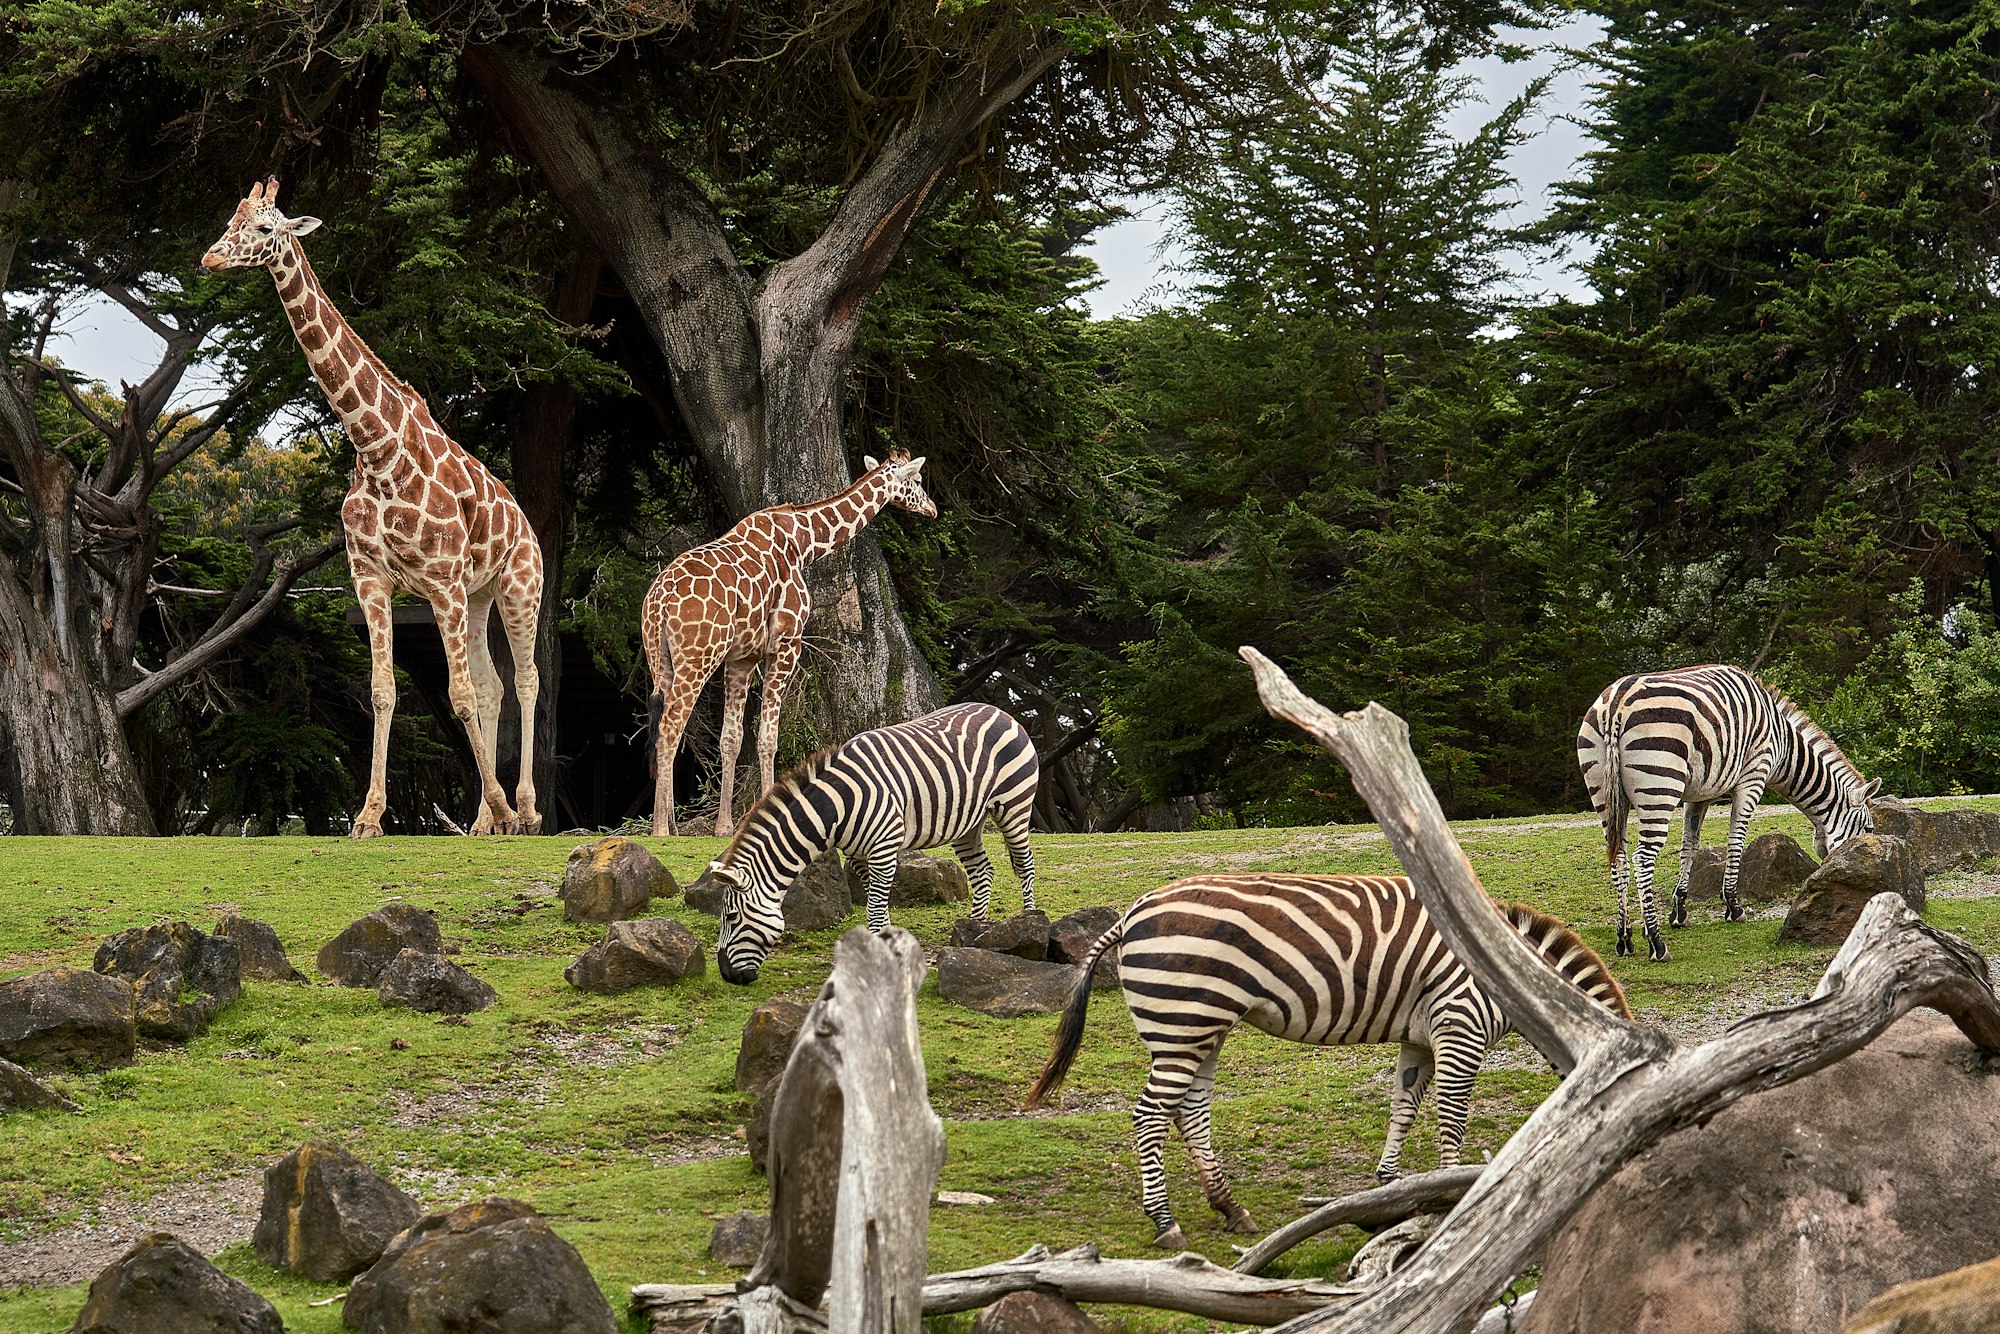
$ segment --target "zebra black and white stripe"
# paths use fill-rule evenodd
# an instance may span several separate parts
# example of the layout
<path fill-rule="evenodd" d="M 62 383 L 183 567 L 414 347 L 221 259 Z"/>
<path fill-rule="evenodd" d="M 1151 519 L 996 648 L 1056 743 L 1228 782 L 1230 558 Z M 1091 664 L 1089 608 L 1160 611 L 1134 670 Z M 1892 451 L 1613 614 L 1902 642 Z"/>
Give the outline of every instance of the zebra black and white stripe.
<path fill-rule="evenodd" d="M 1246 874 L 1199 876 L 1167 885 L 1140 898 L 1093 946 L 1061 1018 L 1053 1053 L 1027 1100 L 1039 1105 L 1066 1078 L 1082 1041 L 1092 969 L 1101 954 L 1116 947 L 1123 996 L 1152 1059 L 1148 1082 L 1134 1109 L 1135 1139 L 1141 1165 L 1143 1208 L 1157 1228 L 1156 1245 L 1177 1249 L 1187 1244 L 1168 1203 L 1162 1151 L 1170 1123 L 1178 1126 L 1211 1204 L 1232 1232 L 1254 1231 L 1247 1212 L 1234 1200 L 1211 1143 L 1210 1104 L 1220 1049 L 1239 1021 L 1291 1041 L 1316 1045 L 1401 1043 L 1388 1135 L 1376 1174 L 1385 1181 L 1400 1175 L 1402 1147 L 1435 1072 L 1441 1166 L 1457 1164 L 1474 1078 L 1489 1048 L 1510 1030 L 1507 1019 L 1444 945 L 1406 877 Z M 1495 905 L 1543 958 L 1592 998 L 1629 1019 L 1623 994 L 1603 963 L 1567 926 L 1524 905 Z"/>
<path fill-rule="evenodd" d="M 992 813 L 1022 888 L 1024 910 L 1035 909 L 1029 828 L 1039 766 L 1031 737 L 1013 717 L 989 704 L 963 704 L 866 732 L 813 756 L 779 778 L 745 816 L 730 846 L 702 873 L 723 891 L 717 967 L 726 982 L 752 983 L 784 927 L 782 902 L 785 891 L 807 866 L 831 848 L 863 862 L 868 882 L 867 926 L 878 934 L 888 926 L 888 900 L 900 851 L 950 844 L 968 873 L 974 918 L 986 918 L 994 872 L 980 836 L 983 820 Z"/>
<path fill-rule="evenodd" d="M 1703 820 L 1711 802 L 1729 797 L 1730 823 L 1722 891 L 1725 921 L 1742 920 L 1736 889 L 1748 821 L 1768 785 L 1785 794 L 1813 822 L 1817 857 L 1874 828 L 1869 802 L 1880 782 L 1866 782 L 1836 744 L 1791 701 L 1739 667 L 1709 664 L 1675 671 L 1625 676 L 1605 689 L 1588 711 L 1576 738 L 1583 782 L 1606 830 L 1608 859 L 1618 900 L 1618 954 L 1634 953 L 1627 908 L 1630 884 L 1636 881 L 1650 960 L 1670 958 L 1657 921 L 1651 883 L 1676 805 L 1683 805 L 1684 832 L 1670 925 L 1686 926 L 1688 886 Z M 1638 815 L 1639 832 L 1628 871 L 1624 856 L 1628 809 Z"/>

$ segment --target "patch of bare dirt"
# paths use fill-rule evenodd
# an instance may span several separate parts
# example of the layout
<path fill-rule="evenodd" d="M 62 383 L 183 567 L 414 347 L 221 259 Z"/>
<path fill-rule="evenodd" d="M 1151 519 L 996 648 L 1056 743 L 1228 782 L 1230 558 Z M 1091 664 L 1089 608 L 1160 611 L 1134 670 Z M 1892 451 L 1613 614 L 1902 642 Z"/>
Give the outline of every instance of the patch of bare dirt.
<path fill-rule="evenodd" d="M 212 1254 L 251 1238 L 262 1199 L 262 1169 L 250 1169 L 212 1182 L 183 1185 L 140 1200 L 108 1198 L 91 1207 L 79 1221 L 13 1242 L 0 1242 L 0 1287 L 66 1287 L 94 1277 L 145 1235 L 158 1230 L 172 1233 L 203 1254 Z"/>
<path fill-rule="evenodd" d="M 471 1134 L 512 1133 L 484 1114 L 504 1102 L 538 1107 L 547 1104 L 560 1077 L 568 1069 L 607 1070 L 664 1054 L 681 1044 L 685 1036 L 673 1025 L 654 1025 L 610 1032 L 551 1026 L 543 1028 L 514 1071 L 495 1079 L 452 1087 L 421 1097 L 399 1091 L 393 1123 L 402 1128 L 445 1127 Z"/>

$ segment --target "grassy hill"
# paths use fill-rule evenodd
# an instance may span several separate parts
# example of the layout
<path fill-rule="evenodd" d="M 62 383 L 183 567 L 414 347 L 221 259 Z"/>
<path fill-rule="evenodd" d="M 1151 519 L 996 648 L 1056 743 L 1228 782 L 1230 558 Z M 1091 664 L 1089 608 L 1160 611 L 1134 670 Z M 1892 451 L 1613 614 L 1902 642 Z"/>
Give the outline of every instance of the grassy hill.
<path fill-rule="evenodd" d="M 500 1005 L 460 1023 L 381 1007 L 371 991 L 256 982 L 189 1046 L 146 1049 L 130 1068 L 53 1079 L 85 1112 L 0 1117 L 0 1273 L 100 1247 L 135 1215 L 175 1228 L 254 1211 L 261 1168 L 306 1138 L 332 1140 L 391 1173 L 429 1206 L 500 1193 L 530 1201 L 582 1254 L 619 1312 L 633 1282 L 721 1279 L 704 1255 L 713 1216 L 768 1202 L 735 1134 L 750 1106 L 731 1081 L 741 1023 L 758 1000 L 781 995 L 810 1000 L 828 973 L 835 930 L 786 938 L 754 987 L 733 989 L 709 973 L 678 988 L 598 998 L 573 991 L 560 973 L 602 930 L 564 922 L 554 893 L 572 839 L 204 840 L 0 839 L 0 978 L 63 963 L 87 968 L 102 936 L 130 926 L 184 918 L 207 930 L 231 908 L 274 924 L 301 968 L 340 927 L 394 898 L 435 910 L 458 960 L 498 989 Z M 1011 1257 L 1038 1240 L 1059 1248 L 1094 1239 L 1111 1255 L 1151 1255 L 1128 1136 L 1130 1104 L 1144 1080 L 1145 1059 L 1117 993 L 1098 993 L 1083 1054 L 1057 1109 L 1023 1116 L 1018 1106 L 1053 1037 L 1054 1016 L 995 1021 L 942 1000 L 928 982 L 918 1002 L 932 1100 L 948 1125 L 949 1155 L 939 1187 L 996 1195 L 1000 1206 L 933 1211 L 932 1271 Z M 1216 1140 L 1242 1200 L 1265 1228 L 1298 1213 L 1297 1196 L 1367 1186 L 1386 1126 L 1393 1049 L 1306 1050 L 1244 1029 L 1223 1053 Z M 1054 916 L 1088 904 L 1119 904 L 1177 876 L 1213 870 L 1393 871 L 1386 842 L 1368 826 L 1036 838 L 1041 903 Z M 1775 946 L 1776 917 L 1724 927 L 1714 906 L 1698 904 L 1667 965 L 1613 964 L 1640 1016 L 1691 1037 L 1809 992 L 1831 951 Z M 1567 917 L 1608 957 L 1613 909 L 1596 821 L 1572 816 L 1462 824 L 1457 831 L 1490 891 Z M 1554 1085 L 1552 1072 L 1514 1037 L 1481 1074 L 1467 1141 L 1470 1157 L 1494 1150 Z M 340 1330 L 339 1305 L 308 1305 L 339 1290 L 270 1271 L 241 1243 L 218 1260 L 277 1304 L 290 1331 Z M 2000 880 L 1971 874 L 1935 878 L 1929 920 L 2000 953 Z M 0 1334 L 64 1330 L 84 1297 L 81 1286 L 0 1289 Z M 1193 1246 L 1227 1264 L 1231 1251 L 1178 1149 L 1169 1149 L 1173 1201 Z M 645 840 L 683 882 L 720 849 L 715 839 Z M 1293 1252 L 1290 1272 L 1326 1272 L 1359 1242 L 1351 1232 Z M 898 912 L 896 920 L 934 949 L 958 908 Z M 1129 1312 L 1124 1328 L 1200 1330 L 1205 1322 Z M 1428 1120 L 1405 1155 L 1413 1170 L 1435 1162 Z M 1806 835 L 1802 818 L 1780 808 L 1755 825 Z M 712 945 L 715 920 L 666 903 Z M 1002 868 L 995 911 L 1019 905 Z"/>

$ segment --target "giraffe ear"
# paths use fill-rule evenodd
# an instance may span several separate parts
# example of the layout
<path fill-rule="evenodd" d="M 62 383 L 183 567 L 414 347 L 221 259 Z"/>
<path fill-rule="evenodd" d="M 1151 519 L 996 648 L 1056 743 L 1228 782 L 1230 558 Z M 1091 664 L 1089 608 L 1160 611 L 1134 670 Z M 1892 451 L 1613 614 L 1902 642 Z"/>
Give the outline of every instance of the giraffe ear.
<path fill-rule="evenodd" d="M 912 472 L 920 471 L 926 461 L 927 456 L 918 456 L 910 460 L 910 467 Z"/>
<path fill-rule="evenodd" d="M 302 236 L 310 233 L 321 226 L 321 219 L 310 216 L 303 216 L 285 220 L 281 230 L 290 234 Z"/>
<path fill-rule="evenodd" d="M 880 466 L 877 459 L 871 455 L 865 455 L 863 461 L 864 467 L 864 471 L 871 472 Z"/>

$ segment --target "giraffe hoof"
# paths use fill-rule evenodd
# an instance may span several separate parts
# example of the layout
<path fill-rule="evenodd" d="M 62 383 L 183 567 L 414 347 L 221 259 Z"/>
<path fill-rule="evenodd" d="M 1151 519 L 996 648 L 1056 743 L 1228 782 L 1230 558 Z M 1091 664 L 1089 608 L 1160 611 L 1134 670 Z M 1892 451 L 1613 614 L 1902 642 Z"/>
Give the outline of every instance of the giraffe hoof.
<path fill-rule="evenodd" d="M 1177 1251 L 1186 1250 L 1187 1240 L 1181 1227 L 1177 1223 L 1158 1232 L 1152 1242 L 1156 1248 Z"/>
<path fill-rule="evenodd" d="M 523 815 L 515 821 L 511 832 L 529 836 L 537 835 L 541 832 L 543 820 L 540 814 L 536 813 Z"/>
<path fill-rule="evenodd" d="M 1225 1218 L 1224 1229 L 1228 1233 L 1253 1234 L 1258 1230 L 1247 1211 L 1240 1206 L 1234 1206 Z"/>
<path fill-rule="evenodd" d="M 350 832 L 350 838 L 357 840 L 381 837 L 383 832 L 379 822 L 356 822 Z"/>

